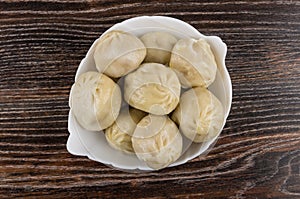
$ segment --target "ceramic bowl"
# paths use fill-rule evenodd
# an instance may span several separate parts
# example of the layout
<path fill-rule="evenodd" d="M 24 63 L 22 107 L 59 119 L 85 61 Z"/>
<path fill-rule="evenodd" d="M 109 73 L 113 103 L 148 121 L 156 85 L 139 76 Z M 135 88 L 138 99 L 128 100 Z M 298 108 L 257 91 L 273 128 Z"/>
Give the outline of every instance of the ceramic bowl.
<path fill-rule="evenodd" d="M 225 110 L 224 120 L 222 130 L 224 126 L 230 110 L 232 97 L 232 87 L 230 77 L 225 65 L 225 58 L 227 50 L 226 44 L 217 36 L 206 36 L 202 34 L 192 26 L 180 20 L 171 17 L 155 16 L 143 16 L 129 19 L 115 25 L 110 28 L 104 33 L 102 35 L 112 30 L 121 30 L 135 35 L 139 37 L 148 32 L 159 31 L 169 32 L 178 38 L 182 38 L 191 37 L 196 39 L 203 38 L 209 43 L 215 56 L 218 67 L 216 78 L 213 84 L 208 88 L 221 102 Z M 94 132 L 83 129 L 77 122 L 71 111 L 70 110 L 68 121 L 68 129 L 70 133 L 67 143 L 67 148 L 70 153 L 75 155 L 86 156 L 92 160 L 100 162 L 118 169 L 129 171 L 148 171 L 152 169 L 142 162 L 134 155 L 127 154 L 113 149 L 107 142 L 103 132 Z M 214 139 L 202 144 L 191 143 L 183 136 L 183 144 L 185 149 L 186 149 L 178 160 L 169 166 L 170 167 L 180 165 L 198 156 L 206 154 L 216 141 L 222 131 L 220 131 Z M 93 57 L 96 40 L 88 51 L 86 56 L 81 62 L 76 73 L 75 80 L 77 79 L 80 74 L 89 71 L 97 71 Z"/>

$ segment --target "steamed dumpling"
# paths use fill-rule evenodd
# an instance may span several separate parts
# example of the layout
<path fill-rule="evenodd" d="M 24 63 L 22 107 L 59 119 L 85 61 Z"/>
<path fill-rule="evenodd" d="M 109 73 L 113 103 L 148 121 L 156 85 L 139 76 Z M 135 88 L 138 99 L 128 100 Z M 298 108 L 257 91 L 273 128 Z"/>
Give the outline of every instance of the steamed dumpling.
<path fill-rule="evenodd" d="M 223 125 L 224 119 L 224 111 L 221 103 L 210 91 L 205 88 L 201 87 L 197 87 L 189 90 L 182 94 L 180 101 L 180 105 L 177 107 L 172 115 L 172 119 L 178 124 L 180 129 L 185 136 L 191 140 L 198 143 L 208 141 L 215 137 L 219 132 Z"/>
<path fill-rule="evenodd" d="M 144 45 L 139 38 L 131 34 L 125 32 L 119 31 L 111 31 L 106 34 L 100 38 L 97 42 L 94 53 L 94 58 L 96 66 L 99 72 L 101 72 L 109 76 L 114 78 L 118 78 L 125 75 L 139 67 L 146 55 L 146 49 Z"/>
<path fill-rule="evenodd" d="M 147 33 L 140 38 L 141 40 L 144 44 L 147 49 L 147 54 L 145 59 L 144 62 L 152 62 L 156 63 L 167 64 L 169 63 L 172 49 L 177 41 L 177 39 L 172 35 L 168 33 L 164 32 L 149 32 L 151 33 Z"/>
<path fill-rule="evenodd" d="M 147 63 L 142 65 L 134 72 L 129 74 L 125 77 L 124 96 L 125 101 L 131 106 L 144 111 L 150 113 L 157 115 L 164 115 L 169 113 L 176 108 L 179 101 L 180 95 L 180 91 L 181 87 L 178 79 L 175 72 L 171 69 L 161 64 L 153 63 Z"/>
<path fill-rule="evenodd" d="M 103 74 L 96 72 L 87 72 L 80 75 L 76 82 L 72 85 L 70 96 L 70 107 L 78 122 L 82 127 L 88 130 L 94 131 L 98 131 L 106 128 L 114 122 L 118 115 L 120 110 L 121 102 L 121 92 L 119 86 L 110 79 L 110 78 Z"/>
<path fill-rule="evenodd" d="M 143 161 L 151 168 L 156 169 L 160 169 L 166 167 L 175 161 L 180 157 L 182 150 L 183 143 L 181 135 L 177 127 L 173 121 L 167 116 L 158 116 L 150 114 L 142 119 L 138 124 L 136 128 L 132 137 L 132 142 L 134 150 L 138 158 Z"/>
<path fill-rule="evenodd" d="M 124 108 L 120 113 L 117 119 L 113 124 L 112 126 L 108 127 L 105 131 L 105 133 L 106 139 L 111 146 L 116 149 L 122 151 L 129 153 L 134 153 L 132 146 L 131 138 L 134 131 L 138 122 L 146 115 L 146 113 L 136 109 L 131 108 L 129 109 Z"/>
<path fill-rule="evenodd" d="M 192 87 L 199 86 L 208 87 L 214 80 L 216 75 L 217 67 L 214 55 L 209 44 L 203 39 L 199 39 L 197 40 L 190 38 L 186 39 L 182 39 L 177 42 L 174 47 L 172 53 L 169 66 L 175 70 L 178 76 L 183 87 Z"/>

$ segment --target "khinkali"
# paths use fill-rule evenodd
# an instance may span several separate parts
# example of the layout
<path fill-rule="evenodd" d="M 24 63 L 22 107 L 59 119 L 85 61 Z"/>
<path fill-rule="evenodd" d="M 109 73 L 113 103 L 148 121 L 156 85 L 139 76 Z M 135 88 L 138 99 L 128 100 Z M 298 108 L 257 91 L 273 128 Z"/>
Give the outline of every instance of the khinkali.
<path fill-rule="evenodd" d="M 217 67 L 214 55 L 209 44 L 203 39 L 199 39 L 197 40 L 190 38 L 186 39 L 182 39 L 177 42 L 173 48 L 170 60 L 170 64 L 169 64 L 171 68 L 175 69 L 178 76 L 183 87 L 192 87 L 199 86 L 208 87 L 214 80 L 216 75 Z"/>
<path fill-rule="evenodd" d="M 183 142 L 182 137 L 177 127 L 173 121 L 167 116 L 158 116 L 150 114 L 142 119 L 138 124 L 133 134 L 132 139 L 133 148 L 138 158 L 143 161 L 151 168 L 156 169 L 160 169 L 166 167 L 175 161 L 180 157 L 182 150 Z"/>
<path fill-rule="evenodd" d="M 189 90 L 183 93 L 180 99 L 180 103 L 173 113 L 171 118 L 178 124 L 180 129 L 185 136 L 191 140 L 198 143 L 203 142 L 210 140 L 216 136 L 219 132 L 223 125 L 224 119 L 224 112 L 223 107 L 221 103 L 210 91 L 205 88 L 201 87 L 197 87 Z"/>
<path fill-rule="evenodd" d="M 161 64 L 155 63 L 147 63 L 142 65 L 135 71 L 129 74 L 125 77 L 124 94 L 124 98 L 127 103 L 133 107 L 144 111 L 150 113 L 158 115 L 163 115 L 168 114 L 175 109 L 179 101 L 180 96 L 180 92 L 181 86 L 175 72 L 171 69 Z"/>
<path fill-rule="evenodd" d="M 72 86 L 70 94 L 70 101 L 69 105 L 79 124 L 84 128 L 88 130 L 94 131 L 98 131 L 106 128 L 114 122 L 118 115 L 120 110 L 121 102 L 121 92 L 119 86 L 107 76 L 103 74 L 96 72 L 87 72 L 80 75 L 76 82 Z"/>
<path fill-rule="evenodd" d="M 172 49 L 177 41 L 177 40 L 174 36 L 169 33 L 165 32 L 149 32 L 144 35 L 140 38 L 141 40 L 144 44 L 147 50 L 147 54 L 145 59 L 144 62 L 152 62 L 156 63 L 167 64 L 169 63 Z"/>
<path fill-rule="evenodd" d="M 128 153 L 134 153 L 134 151 L 132 147 L 132 143 L 131 138 L 134 131 L 138 122 L 146 115 L 146 113 L 136 109 L 131 108 L 129 109 L 125 108 L 123 109 L 122 109 L 116 121 L 111 126 L 106 129 L 105 128 L 105 133 L 106 139 L 111 146 L 116 149 Z"/>
<path fill-rule="evenodd" d="M 139 38 L 131 34 L 125 32 L 119 31 L 110 31 L 100 38 L 97 42 L 94 53 L 94 58 L 96 66 L 99 72 L 101 72 L 109 76 L 114 78 L 118 78 L 125 75 L 139 67 L 146 55 L 146 49 L 144 45 Z"/>

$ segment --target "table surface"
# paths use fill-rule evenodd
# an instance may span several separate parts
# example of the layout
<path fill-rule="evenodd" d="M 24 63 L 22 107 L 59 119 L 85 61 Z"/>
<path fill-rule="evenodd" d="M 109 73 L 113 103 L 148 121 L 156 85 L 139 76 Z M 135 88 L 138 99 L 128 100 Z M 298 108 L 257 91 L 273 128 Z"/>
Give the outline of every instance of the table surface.
<path fill-rule="evenodd" d="M 69 1 L 47 0 L 32 1 L 0 0 L 0 198 L 10 198 L 19 196 L 37 198 L 47 197 L 60 198 L 66 197 L 137 198 L 300 198 L 300 1 L 195 1 L 167 1 L 159 0 L 143 3 L 139 1 L 84 1 L 75 0 Z M 158 171 L 138 174 L 122 172 L 92 161 L 85 157 L 73 156 L 66 149 L 66 143 L 69 134 L 67 128 L 69 90 L 73 82 L 76 69 L 92 43 L 106 30 L 114 24 L 129 18 L 142 15 L 159 15 L 175 17 L 189 23 L 204 34 L 220 36 L 228 46 L 226 64 L 232 80 L 233 88 L 233 97 L 232 108 L 226 125 L 216 145 L 207 156 L 194 159 L 183 165 Z"/>

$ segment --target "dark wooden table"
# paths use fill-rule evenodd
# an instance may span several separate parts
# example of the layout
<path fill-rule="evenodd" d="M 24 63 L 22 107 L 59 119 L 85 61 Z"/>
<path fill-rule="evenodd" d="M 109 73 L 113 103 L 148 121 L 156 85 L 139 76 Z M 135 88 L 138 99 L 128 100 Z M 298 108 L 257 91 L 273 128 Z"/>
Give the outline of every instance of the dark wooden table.
<path fill-rule="evenodd" d="M 300 1 L 184 1 L 169 1 L 157 0 L 144 3 L 137 1 L 70 1 L 46 0 L 34 1 L 0 0 L 0 198 L 26 197 L 39 198 L 45 197 L 62 198 L 90 197 L 111 198 L 275 198 L 300 198 Z M 143 15 L 161 15 L 174 17 L 188 22 L 204 34 L 220 36 L 228 46 L 227 65 L 233 84 L 233 98 L 232 109 L 226 125 L 219 140 L 211 152 L 205 157 L 197 158 L 183 165 L 154 172 L 139 174 L 126 173 L 113 169 L 84 157 L 73 156 L 66 151 L 66 142 L 69 134 L 67 127 L 69 89 L 73 82 L 76 69 L 94 40 L 114 24 L 129 18 Z"/>

